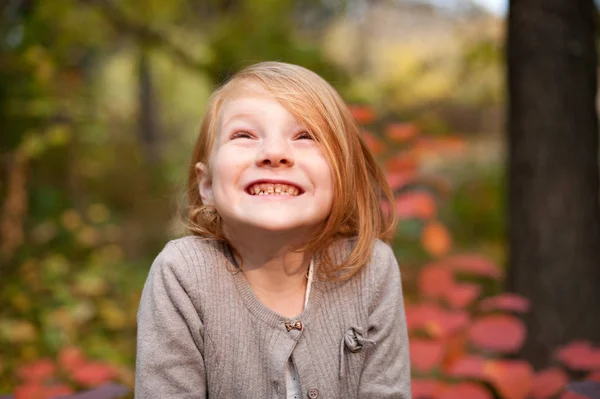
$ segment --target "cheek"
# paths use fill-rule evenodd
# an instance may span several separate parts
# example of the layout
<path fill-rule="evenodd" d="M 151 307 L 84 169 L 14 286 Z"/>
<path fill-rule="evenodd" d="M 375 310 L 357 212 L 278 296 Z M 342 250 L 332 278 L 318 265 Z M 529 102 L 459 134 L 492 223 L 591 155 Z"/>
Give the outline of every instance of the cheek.
<path fill-rule="evenodd" d="M 212 168 L 213 166 L 213 177 L 214 175 L 213 183 L 220 188 L 223 189 L 235 187 L 238 183 L 245 166 L 245 162 L 240 157 L 233 154 L 228 154 L 227 151 L 220 151 L 213 159 Z"/>

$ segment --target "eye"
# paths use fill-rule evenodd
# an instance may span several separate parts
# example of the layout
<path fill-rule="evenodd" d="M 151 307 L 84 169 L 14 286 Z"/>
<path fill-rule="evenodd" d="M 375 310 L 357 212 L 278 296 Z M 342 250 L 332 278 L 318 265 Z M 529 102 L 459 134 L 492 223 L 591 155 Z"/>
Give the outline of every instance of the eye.
<path fill-rule="evenodd" d="M 253 137 L 249 132 L 245 131 L 236 131 L 238 132 L 234 132 L 230 137 L 230 140 L 241 138 L 246 138 L 250 139 Z"/>
<path fill-rule="evenodd" d="M 301 131 L 296 137 L 297 140 L 314 140 L 314 138 L 310 133 L 306 131 Z"/>

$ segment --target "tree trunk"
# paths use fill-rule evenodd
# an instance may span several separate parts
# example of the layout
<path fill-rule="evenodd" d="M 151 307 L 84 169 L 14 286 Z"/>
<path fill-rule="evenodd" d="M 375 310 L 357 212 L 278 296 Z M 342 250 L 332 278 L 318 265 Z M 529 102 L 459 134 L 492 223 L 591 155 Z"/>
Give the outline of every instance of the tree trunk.
<path fill-rule="evenodd" d="M 142 47 L 138 64 L 139 72 L 139 117 L 138 121 L 139 125 L 139 137 L 144 149 L 145 159 L 150 165 L 155 165 L 159 159 L 159 143 L 158 110 L 156 104 L 154 87 L 150 62 L 147 49 Z"/>
<path fill-rule="evenodd" d="M 600 344 L 600 225 L 598 144 L 598 123 L 596 111 L 596 63 L 595 35 L 596 11 L 592 0 L 511 0 L 509 9 L 507 54 L 509 103 L 508 107 L 509 247 L 508 289 L 530 298 L 533 312 L 525 316 L 528 336 L 521 354 L 536 367 L 548 366 L 557 347 L 575 339 L 588 339 Z"/>

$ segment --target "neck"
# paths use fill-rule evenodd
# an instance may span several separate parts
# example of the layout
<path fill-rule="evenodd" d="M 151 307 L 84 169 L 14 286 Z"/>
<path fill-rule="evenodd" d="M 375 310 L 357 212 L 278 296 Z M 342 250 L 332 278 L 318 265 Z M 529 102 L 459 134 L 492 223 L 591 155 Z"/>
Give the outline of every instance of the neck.
<path fill-rule="evenodd" d="M 241 258 L 242 270 L 251 287 L 258 292 L 269 294 L 293 293 L 306 287 L 306 278 L 312 254 L 303 252 L 298 252 L 297 249 L 307 242 L 310 236 L 309 232 L 298 232 L 294 234 L 283 232 L 247 231 L 240 235 L 239 229 L 235 229 L 236 233 L 229 229 L 225 229 L 227 238 L 236 249 Z"/>

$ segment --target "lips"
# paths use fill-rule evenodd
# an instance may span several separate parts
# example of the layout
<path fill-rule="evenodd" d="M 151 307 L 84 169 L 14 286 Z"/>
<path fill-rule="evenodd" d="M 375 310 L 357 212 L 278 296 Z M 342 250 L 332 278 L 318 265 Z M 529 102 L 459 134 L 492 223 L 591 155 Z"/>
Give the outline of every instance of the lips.
<path fill-rule="evenodd" d="M 262 180 L 253 182 L 246 187 L 245 191 L 249 194 L 255 196 L 300 196 L 304 191 L 300 187 L 295 184 L 288 181 Z"/>

